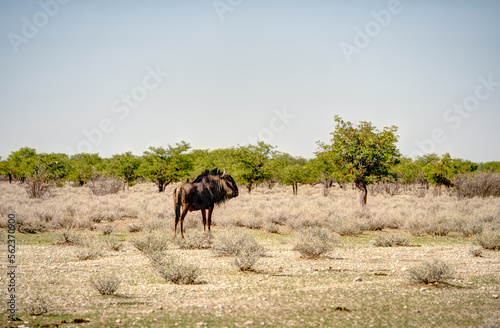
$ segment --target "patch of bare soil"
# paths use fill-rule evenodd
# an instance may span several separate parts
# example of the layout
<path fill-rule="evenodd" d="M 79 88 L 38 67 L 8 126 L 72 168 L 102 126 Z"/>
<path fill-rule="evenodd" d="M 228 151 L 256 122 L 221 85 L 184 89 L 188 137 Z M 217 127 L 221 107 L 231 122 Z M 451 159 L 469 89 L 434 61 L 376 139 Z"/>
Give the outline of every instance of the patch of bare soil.
<path fill-rule="evenodd" d="M 287 326 L 367 326 L 374 325 L 419 326 L 484 324 L 499 309 L 500 253 L 486 250 L 481 258 L 469 254 L 470 244 L 435 244 L 429 242 L 419 247 L 375 247 L 365 240 L 383 232 L 366 233 L 358 243 L 344 237 L 334 250 L 318 260 L 303 259 L 298 252 L 292 251 L 294 236 L 269 234 L 258 231 L 241 228 L 252 234 L 268 250 L 251 272 L 241 272 L 233 265 L 231 257 L 215 256 L 211 250 L 180 250 L 172 244 L 169 253 L 176 255 L 182 262 L 198 266 L 201 273 L 198 283 L 193 285 L 178 285 L 165 282 L 153 271 L 147 258 L 127 242 L 120 252 L 104 251 L 103 256 L 94 260 L 78 261 L 73 254 L 77 246 L 53 245 L 36 246 L 20 245 L 17 251 L 18 265 L 19 307 L 23 309 L 35 302 L 45 299 L 48 313 L 34 317 L 20 310 L 23 325 L 31 326 L 76 320 L 89 320 L 84 326 L 171 326 L 210 326 L 263 325 L 280 327 Z M 443 259 L 455 270 L 454 278 L 444 284 L 428 285 L 413 284 L 408 281 L 408 268 L 433 258 Z M 122 282 L 115 296 L 102 296 L 90 285 L 89 276 L 96 272 L 116 274 Z M 2 300 L 7 296 L 4 288 L 1 292 Z M 215 237 L 223 228 L 214 230 Z M 10 322 L 15 326 L 20 322 Z"/>

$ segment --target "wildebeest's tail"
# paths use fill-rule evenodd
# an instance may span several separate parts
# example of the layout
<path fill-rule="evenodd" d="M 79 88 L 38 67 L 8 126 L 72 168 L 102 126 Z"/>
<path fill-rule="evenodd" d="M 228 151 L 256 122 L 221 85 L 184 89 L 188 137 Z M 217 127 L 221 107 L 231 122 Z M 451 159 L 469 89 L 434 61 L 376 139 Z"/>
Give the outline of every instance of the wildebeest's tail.
<path fill-rule="evenodd" d="M 178 222 L 179 219 L 181 214 L 181 204 L 182 204 L 181 200 L 181 196 L 182 190 L 179 185 L 179 187 L 175 188 L 173 195 L 173 199 L 175 211 L 175 222 Z"/>

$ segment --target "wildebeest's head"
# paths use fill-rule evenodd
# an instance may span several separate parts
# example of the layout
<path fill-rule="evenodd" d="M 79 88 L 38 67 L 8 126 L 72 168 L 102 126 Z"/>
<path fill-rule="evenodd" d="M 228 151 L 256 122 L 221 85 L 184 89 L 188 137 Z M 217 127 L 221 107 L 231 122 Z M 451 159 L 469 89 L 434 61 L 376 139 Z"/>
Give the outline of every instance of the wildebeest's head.
<path fill-rule="evenodd" d="M 213 195 L 215 198 L 213 199 L 215 203 L 220 203 L 225 201 L 231 198 L 237 197 L 239 193 L 237 186 L 234 180 L 225 170 L 221 172 L 217 169 L 210 171 L 206 171 L 195 179 L 192 183 L 200 183 L 210 185 L 214 193 Z"/>
<path fill-rule="evenodd" d="M 231 198 L 237 197 L 239 195 L 237 186 L 233 178 L 228 174 L 224 170 L 223 174 L 219 177 L 224 181 L 226 191 L 228 196 Z"/>

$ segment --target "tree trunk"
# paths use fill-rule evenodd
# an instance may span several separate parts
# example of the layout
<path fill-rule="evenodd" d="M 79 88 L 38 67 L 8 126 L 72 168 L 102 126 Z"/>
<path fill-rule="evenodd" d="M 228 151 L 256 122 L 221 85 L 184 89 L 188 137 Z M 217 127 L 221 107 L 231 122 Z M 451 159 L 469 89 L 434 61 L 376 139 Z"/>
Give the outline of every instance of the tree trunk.
<path fill-rule="evenodd" d="M 298 186 L 297 182 L 292 182 L 292 185 L 293 195 L 297 195 L 298 191 Z"/>
<path fill-rule="evenodd" d="M 367 195 L 368 193 L 366 184 L 361 182 L 356 182 L 355 184 L 359 191 L 359 198 L 360 204 L 362 207 L 366 206 L 367 202 Z"/>
<path fill-rule="evenodd" d="M 252 187 L 252 183 L 250 183 L 247 187 L 248 192 L 250 195 Z"/>

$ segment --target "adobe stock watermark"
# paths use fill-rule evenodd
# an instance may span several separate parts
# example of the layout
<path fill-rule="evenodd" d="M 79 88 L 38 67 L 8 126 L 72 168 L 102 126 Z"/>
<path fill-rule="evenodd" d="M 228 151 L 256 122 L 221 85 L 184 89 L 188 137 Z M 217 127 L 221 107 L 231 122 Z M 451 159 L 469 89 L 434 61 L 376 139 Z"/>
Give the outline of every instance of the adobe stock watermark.
<path fill-rule="evenodd" d="M 232 12 L 234 11 L 236 7 L 240 6 L 243 2 L 243 0 L 214 0 L 212 4 L 221 22 L 224 21 L 224 16 L 225 16 L 227 12 Z"/>
<path fill-rule="evenodd" d="M 40 30 L 46 26 L 49 22 L 52 19 L 60 12 L 61 6 L 68 4 L 71 0 L 41 0 L 37 2 L 40 8 L 40 10 L 34 13 L 30 19 L 24 15 L 21 19 L 22 25 L 20 33 L 8 32 L 7 37 L 13 50 L 16 54 L 20 52 L 20 47 L 29 43 L 29 41 L 37 36 Z"/>
<path fill-rule="evenodd" d="M 295 114 L 288 112 L 286 107 L 283 107 L 281 110 L 273 109 L 274 114 L 271 118 L 267 127 L 260 129 L 256 136 L 251 136 L 247 138 L 248 144 L 256 144 L 261 141 L 270 144 L 274 138 L 276 133 L 282 132 L 286 127 L 290 125 L 292 120 L 297 116 Z"/>
<path fill-rule="evenodd" d="M 472 94 L 464 98 L 461 102 L 453 104 L 452 108 L 445 110 L 442 115 L 443 122 L 448 125 L 451 125 L 451 130 L 456 130 L 460 128 L 464 120 L 470 117 L 472 113 L 476 112 L 480 108 L 480 103 L 490 98 L 493 93 L 500 87 L 500 81 L 493 81 L 493 73 L 490 73 L 486 79 L 482 76 L 477 77 L 479 82 L 476 86 Z M 422 140 L 416 138 L 415 143 L 418 148 L 411 153 L 410 157 L 414 158 L 429 153 L 435 153 L 436 145 L 444 143 L 447 140 L 448 136 L 445 130 L 445 127 L 433 129 L 430 137 Z"/>
<path fill-rule="evenodd" d="M 355 25 L 354 30 L 355 34 L 352 43 L 342 42 L 339 45 L 341 51 L 345 58 L 347 63 L 351 63 L 352 59 L 351 57 L 355 54 L 360 54 L 364 48 L 365 48 L 371 43 L 373 39 L 379 36 L 383 28 L 387 28 L 392 21 L 393 16 L 399 15 L 403 11 L 403 7 L 399 0 L 390 0 L 387 5 L 388 8 L 377 11 L 370 11 L 370 15 L 374 18 L 365 24 L 363 29 Z"/>
<path fill-rule="evenodd" d="M 110 108 L 111 112 L 118 116 L 113 119 L 108 117 L 101 119 L 97 127 L 89 130 L 83 128 L 82 133 L 84 137 L 80 142 L 78 142 L 75 149 L 70 146 L 65 147 L 69 153 L 93 153 L 93 149 L 102 144 L 105 135 L 113 132 L 116 127 L 115 123 L 116 119 L 125 120 L 130 114 L 131 110 L 139 107 L 140 103 L 144 102 L 150 93 L 159 87 L 159 86 L 169 74 L 161 70 L 158 64 L 154 69 L 150 66 L 145 67 L 147 74 L 143 77 L 142 82 L 131 88 L 128 93 L 123 93 L 118 97 L 112 101 Z"/>

